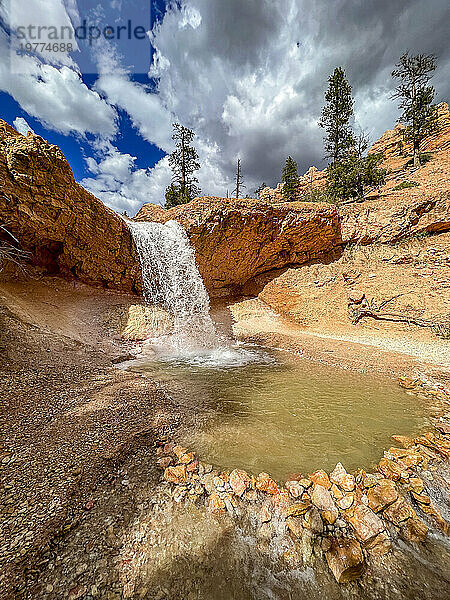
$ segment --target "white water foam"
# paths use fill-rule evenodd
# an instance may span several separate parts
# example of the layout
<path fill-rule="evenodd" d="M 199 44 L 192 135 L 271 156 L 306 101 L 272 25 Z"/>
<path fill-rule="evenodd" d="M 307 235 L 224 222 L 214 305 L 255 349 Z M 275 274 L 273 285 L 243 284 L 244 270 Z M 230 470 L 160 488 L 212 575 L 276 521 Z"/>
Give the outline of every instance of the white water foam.
<path fill-rule="evenodd" d="M 218 335 L 210 315 L 209 297 L 196 264 L 194 250 L 183 227 L 175 221 L 169 221 L 164 224 L 152 222 L 139 222 L 127 220 L 139 258 L 142 272 L 144 298 L 148 304 L 164 309 L 170 314 L 173 320 L 173 329 L 171 333 L 150 338 L 147 343 L 151 350 L 156 352 L 156 358 L 167 362 L 188 364 L 213 368 L 236 367 L 260 360 L 257 353 L 240 347 Z"/>

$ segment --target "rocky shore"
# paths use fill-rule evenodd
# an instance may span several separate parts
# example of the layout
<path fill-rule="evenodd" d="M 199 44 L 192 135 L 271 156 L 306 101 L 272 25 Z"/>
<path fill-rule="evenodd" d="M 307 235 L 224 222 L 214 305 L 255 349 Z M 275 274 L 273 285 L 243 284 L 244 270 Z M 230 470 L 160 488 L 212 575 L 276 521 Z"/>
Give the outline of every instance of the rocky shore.
<path fill-rule="evenodd" d="M 300 473 L 284 484 L 274 481 L 268 473 L 261 473 L 255 476 L 239 469 L 224 471 L 198 460 L 194 453 L 171 442 L 167 442 L 157 448 L 158 464 L 164 471 L 163 478 L 173 486 L 172 495 L 175 502 L 189 502 L 200 503 L 216 514 L 228 512 L 233 518 L 246 519 L 253 527 L 255 538 L 268 541 L 266 551 L 271 551 L 270 539 L 282 536 L 283 558 L 294 568 L 324 555 L 327 563 L 338 583 L 346 583 L 362 576 L 365 568 L 365 556 L 380 557 L 392 551 L 392 541 L 400 536 L 405 541 L 419 543 L 425 541 L 431 528 L 437 529 L 449 536 L 450 526 L 431 500 L 428 489 L 437 484 L 443 490 L 448 489 L 445 481 L 450 455 L 450 414 L 448 410 L 450 395 L 445 389 L 437 389 L 422 382 L 400 378 L 400 384 L 408 389 L 416 389 L 442 401 L 443 411 L 437 420 L 435 429 L 413 439 L 406 436 L 392 436 L 400 447 L 391 447 L 385 453 L 373 474 L 360 469 L 350 475 L 339 462 L 330 474 L 320 469 L 307 476 Z"/>

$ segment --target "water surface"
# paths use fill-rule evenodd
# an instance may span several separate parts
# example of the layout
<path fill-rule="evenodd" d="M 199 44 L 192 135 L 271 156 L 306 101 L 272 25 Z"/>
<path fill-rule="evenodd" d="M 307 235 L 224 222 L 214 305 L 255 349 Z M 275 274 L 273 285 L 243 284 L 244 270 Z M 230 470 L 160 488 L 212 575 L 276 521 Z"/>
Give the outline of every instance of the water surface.
<path fill-rule="evenodd" d="M 349 471 L 358 467 L 370 468 L 383 456 L 383 451 L 393 444 L 392 434 L 417 434 L 427 423 L 426 407 L 424 401 L 400 388 L 395 382 L 385 378 L 370 376 L 321 365 L 307 361 L 292 361 L 287 353 L 275 352 L 268 353 L 249 349 L 241 365 L 237 360 L 220 361 L 217 356 L 198 359 L 184 357 L 144 362 L 132 368 L 150 375 L 152 379 L 163 383 L 172 396 L 197 400 L 200 409 L 206 409 L 208 417 L 199 429 L 188 434 L 182 442 L 195 451 L 202 459 L 226 468 L 244 468 L 253 474 L 265 470 L 281 481 L 292 473 L 308 474 L 319 467 L 330 471 L 340 460 Z"/>

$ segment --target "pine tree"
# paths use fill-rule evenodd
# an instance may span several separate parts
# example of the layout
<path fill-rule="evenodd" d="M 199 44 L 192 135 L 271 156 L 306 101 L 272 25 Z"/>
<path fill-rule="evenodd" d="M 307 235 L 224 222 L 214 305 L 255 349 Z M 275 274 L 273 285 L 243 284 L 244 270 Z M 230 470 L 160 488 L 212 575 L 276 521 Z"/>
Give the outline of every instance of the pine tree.
<path fill-rule="evenodd" d="M 411 57 L 407 51 L 400 57 L 400 61 L 392 72 L 392 76 L 401 80 L 392 98 L 400 98 L 399 108 L 403 111 L 398 121 L 405 124 L 404 139 L 413 143 L 413 162 L 414 166 L 420 166 L 420 142 L 427 136 L 437 130 L 437 109 L 433 104 L 435 92 L 434 88 L 428 84 L 436 67 L 436 58 L 432 55 L 419 54 Z"/>
<path fill-rule="evenodd" d="M 236 177 L 235 182 L 236 180 L 236 185 L 232 193 L 236 199 L 238 199 L 240 195 L 241 190 L 246 187 L 243 183 L 243 179 L 241 167 L 241 162 L 239 157 L 237 160 Z"/>
<path fill-rule="evenodd" d="M 297 196 L 298 190 L 298 177 L 297 164 L 294 159 L 289 155 L 286 160 L 285 165 L 282 172 L 283 194 L 283 199 L 288 202 L 295 201 Z"/>
<path fill-rule="evenodd" d="M 351 95 L 352 89 L 346 78 L 344 70 L 340 67 L 336 67 L 332 76 L 328 79 L 329 87 L 325 94 L 325 99 L 327 103 L 322 110 L 322 116 L 318 124 L 327 131 L 324 139 L 325 157 L 330 159 L 334 162 L 344 157 L 349 148 L 354 142 L 354 137 L 349 122 L 353 114 L 353 99 Z"/>
<path fill-rule="evenodd" d="M 327 170 L 327 193 L 329 197 L 333 198 L 338 202 L 354 199 L 362 200 L 367 187 L 378 186 L 384 183 L 386 175 L 386 170 L 379 167 L 379 163 L 383 160 L 383 154 L 365 154 L 368 147 L 368 141 L 366 136 L 360 135 L 344 157 L 330 165 Z"/>
<path fill-rule="evenodd" d="M 201 191 L 197 185 L 199 180 L 194 176 L 195 171 L 199 169 L 198 155 L 194 147 L 190 145 L 195 135 L 193 131 L 177 123 L 174 123 L 172 139 L 176 142 L 175 150 L 169 155 L 169 164 L 173 172 L 172 183 L 166 190 L 166 207 L 170 207 L 190 202 Z"/>

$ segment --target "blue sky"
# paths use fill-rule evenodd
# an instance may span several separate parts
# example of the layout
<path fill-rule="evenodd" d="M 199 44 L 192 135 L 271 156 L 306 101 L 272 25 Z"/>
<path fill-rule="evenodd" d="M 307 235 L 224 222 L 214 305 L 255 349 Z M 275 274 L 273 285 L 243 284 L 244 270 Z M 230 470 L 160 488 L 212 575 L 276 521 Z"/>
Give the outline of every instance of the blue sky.
<path fill-rule="evenodd" d="M 84 135 L 66 135 L 45 126 L 38 119 L 27 113 L 11 95 L 0 91 L 0 117 L 12 125 L 17 117 L 23 117 L 34 132 L 48 140 L 52 144 L 58 145 L 64 153 L 70 164 L 76 180 L 80 181 L 91 174 L 85 157 L 94 157 L 95 153 L 92 147 L 93 135 L 88 132 Z M 152 168 L 165 154 L 161 149 L 143 138 L 134 126 L 127 112 L 118 108 L 117 112 L 118 118 L 118 132 L 114 139 L 115 145 L 120 152 L 126 152 L 136 157 L 134 165 L 138 168 Z M 150 85 L 153 89 L 155 84 L 146 74 L 154 51 L 148 40 L 143 50 L 141 42 L 132 44 L 127 38 L 120 49 L 124 55 L 124 62 L 130 66 L 130 79 L 144 85 Z M 130 19 L 137 25 L 143 24 L 146 30 L 151 30 L 156 20 L 163 18 L 166 6 L 164 0 L 154 0 L 150 3 L 132 0 L 128 0 L 122 23 Z M 98 75 L 95 64 L 92 60 L 89 45 L 85 45 L 81 52 L 77 53 L 77 63 L 80 69 L 80 75 L 83 82 L 90 87 L 94 85 Z M 87 14 L 91 8 L 100 3 L 84 0 L 78 3 L 82 15 Z M 116 18 L 110 10 L 111 19 L 105 18 L 105 22 L 114 22 Z M 103 7 L 108 7 L 109 3 L 103 1 Z M 135 58 L 140 54 L 139 61 L 136 65 Z"/>
<path fill-rule="evenodd" d="M 193 129 L 201 166 L 198 175 L 203 194 L 224 196 L 232 189 L 236 160 L 240 158 L 247 192 L 251 194 L 262 181 L 274 186 L 279 180 L 284 160 L 289 154 L 297 160 L 301 174 L 312 165 L 324 168 L 322 130 L 317 126 L 328 78 L 335 66 L 344 66 L 355 97 L 354 129 L 366 131 L 372 142 L 395 124 L 400 112 L 391 97 L 395 84 L 390 73 L 403 51 L 435 53 L 439 66 L 433 79 L 437 101 L 448 101 L 450 93 L 450 47 L 447 40 L 450 27 L 450 6 L 447 0 L 395 0 L 343 0 L 334 3 L 327 0 L 189 0 L 100 0 L 11 0 L 0 5 L 0 117 L 25 132 L 28 127 L 62 149 L 80 183 L 113 209 L 134 214 L 144 202 L 164 203 L 164 191 L 171 179 L 167 155 L 172 149 L 172 123 L 178 121 Z M 76 38 L 72 52 L 46 45 L 55 39 L 49 28 L 57 28 L 60 43 L 62 27 L 74 34 L 83 25 L 103 32 L 96 41 Z M 40 47 L 31 52 L 19 45 L 31 41 L 28 25 L 41 26 Z M 130 32 L 140 27 L 140 35 L 126 36 L 128 22 Z"/>

